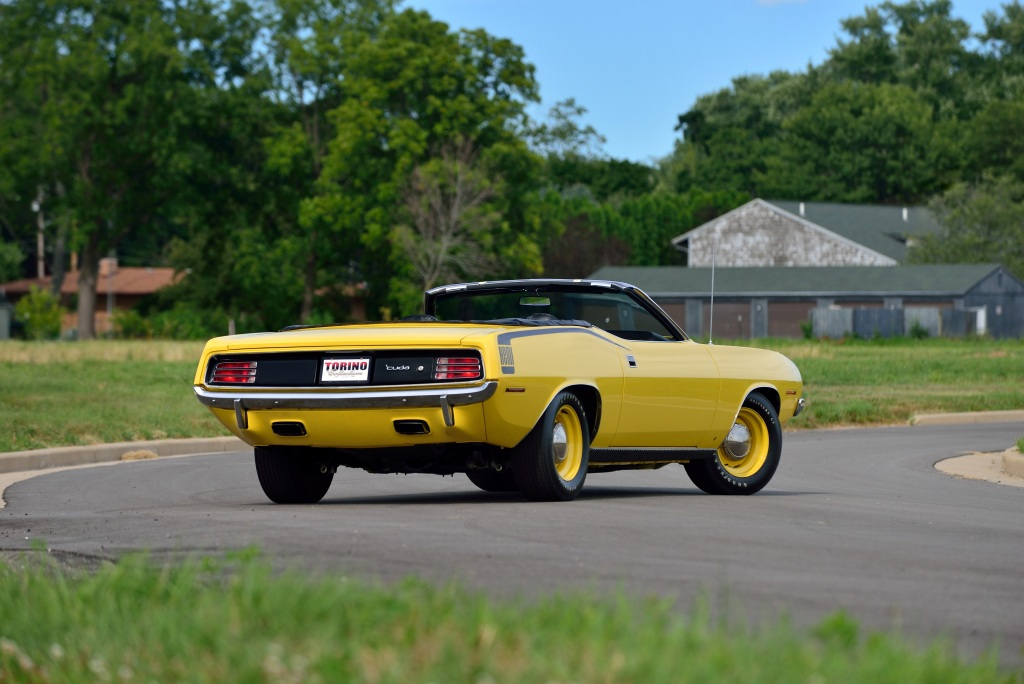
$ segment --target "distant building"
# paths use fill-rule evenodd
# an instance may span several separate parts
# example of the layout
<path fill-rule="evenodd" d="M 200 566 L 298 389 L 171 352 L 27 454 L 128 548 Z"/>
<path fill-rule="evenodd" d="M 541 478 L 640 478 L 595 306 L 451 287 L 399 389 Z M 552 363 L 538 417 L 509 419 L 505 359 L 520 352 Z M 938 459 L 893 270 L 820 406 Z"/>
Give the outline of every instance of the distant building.
<path fill-rule="evenodd" d="M 853 205 L 806 202 L 788 202 L 754 199 L 746 204 L 673 239 L 672 244 L 685 255 L 689 267 L 711 267 L 713 255 L 716 266 L 726 267 L 763 267 L 894 266 L 905 262 L 908 248 L 920 236 L 937 233 L 940 228 L 931 212 L 926 208 Z"/>
<path fill-rule="evenodd" d="M 116 310 L 125 310 L 134 307 L 144 298 L 160 289 L 176 282 L 174 268 L 142 267 L 120 267 L 116 258 L 101 258 L 97 287 L 96 332 L 102 334 L 112 330 L 111 314 Z M 69 311 L 63 323 L 63 329 L 69 330 L 77 328 L 77 312 L 73 310 L 74 299 L 78 292 L 79 271 L 73 270 L 65 275 L 60 291 L 62 303 Z M 30 292 L 32 287 L 48 290 L 52 288 L 52 275 L 39 279 L 24 279 L 0 284 L 0 292 L 13 304 Z"/>
<path fill-rule="evenodd" d="M 1024 336 L 1024 284 L 998 264 L 946 265 L 818 267 L 762 267 L 716 268 L 714 275 L 714 338 L 802 337 L 805 325 L 814 325 L 815 334 L 836 337 L 853 332 L 864 337 L 909 334 L 915 323 L 934 337 L 981 333 L 1000 338 Z M 648 292 L 693 338 L 707 338 L 711 322 L 711 268 L 675 267 L 628 267 L 607 266 L 588 276 L 592 279 L 629 282 Z"/>

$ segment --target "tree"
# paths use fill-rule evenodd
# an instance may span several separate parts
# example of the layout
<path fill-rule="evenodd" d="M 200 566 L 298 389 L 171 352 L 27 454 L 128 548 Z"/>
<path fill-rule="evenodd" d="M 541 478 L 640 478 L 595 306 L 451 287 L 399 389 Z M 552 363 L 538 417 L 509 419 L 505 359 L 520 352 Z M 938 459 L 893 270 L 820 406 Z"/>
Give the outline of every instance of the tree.
<path fill-rule="evenodd" d="M 196 93 L 202 89 L 233 85 L 252 50 L 237 47 L 251 12 L 241 3 L 213 6 L 203 0 L 168 3 L 157 0 L 75 0 L 15 0 L 0 7 L 2 65 L 7 71 L 0 87 L 20 108 L 15 119 L 36 119 L 34 140 L 39 152 L 24 185 L 47 185 L 72 230 L 71 243 L 79 254 L 78 333 L 83 340 L 93 337 L 99 259 L 124 245 L 146 243 L 155 248 L 176 232 L 175 202 L 192 162 L 187 134 L 201 111 Z"/>
<path fill-rule="evenodd" d="M 924 237 L 919 245 L 914 246 L 908 255 L 912 263 L 1000 263 L 1018 278 L 1024 278 L 1024 181 L 1009 176 L 989 177 L 974 185 L 959 183 L 930 204 L 941 226 L 941 233 Z"/>
<path fill-rule="evenodd" d="M 316 194 L 302 204 L 303 220 L 329 226 L 335 254 L 359 258 L 371 290 L 371 306 L 387 306 L 405 312 L 419 307 L 420 295 L 410 283 L 415 273 L 404 249 L 391 241 L 394 226 L 401 224 L 402 194 L 413 172 L 446 146 L 462 139 L 473 146 L 483 167 L 504 181 L 491 203 L 503 219 L 491 232 L 494 262 L 508 275 L 536 272 L 541 268 L 537 236 L 539 225 L 531 219 L 529 196 L 540 164 L 514 130 L 525 121 L 524 103 L 538 99 L 532 67 L 524 61 L 522 48 L 506 40 L 495 38 L 480 30 L 450 33 L 446 24 L 432 20 L 426 13 L 407 10 L 387 18 L 377 36 L 360 44 L 352 56 L 342 85 L 343 103 L 329 115 L 338 134 L 330 145 Z"/>
<path fill-rule="evenodd" d="M 305 322 L 312 318 L 315 293 L 320 286 L 319 269 L 329 242 L 325 240 L 330 230 L 316 211 L 300 211 L 300 203 L 315 195 L 315 185 L 322 172 L 328 144 L 334 134 L 327 113 L 339 106 L 343 100 L 341 85 L 351 53 L 360 42 L 371 38 L 394 9 L 395 0 L 270 0 L 267 4 L 268 32 L 275 93 L 295 115 L 280 123 L 266 141 L 269 155 L 269 169 L 291 185 L 290 200 L 274 217 L 279 230 L 290 238 L 301 251 L 303 282 L 299 319 Z"/>
<path fill-rule="evenodd" d="M 994 11 L 985 12 L 984 19 L 986 29 L 980 37 L 984 49 L 983 53 L 985 76 L 984 80 L 989 84 L 995 97 L 1011 99 L 1018 99 L 1024 95 L 1024 9 L 1019 0 L 1002 4 L 1002 15 Z"/>
<path fill-rule="evenodd" d="M 957 162 L 952 137 L 933 122 L 931 106 L 906 85 L 838 83 L 821 89 L 810 104 L 786 121 L 784 139 L 777 155 L 766 161 L 767 170 L 758 179 L 761 192 L 768 196 L 838 202 L 883 203 L 912 203 L 921 201 L 947 185 L 949 175 Z"/>
<path fill-rule="evenodd" d="M 395 228 L 394 238 L 404 251 L 425 290 L 441 283 L 460 279 L 484 277 L 494 268 L 489 248 L 492 231 L 500 217 L 487 202 L 496 195 L 494 184 L 480 167 L 473 146 L 465 140 L 446 145 L 439 155 L 416 168 L 403 194 L 410 225 L 400 224 Z"/>

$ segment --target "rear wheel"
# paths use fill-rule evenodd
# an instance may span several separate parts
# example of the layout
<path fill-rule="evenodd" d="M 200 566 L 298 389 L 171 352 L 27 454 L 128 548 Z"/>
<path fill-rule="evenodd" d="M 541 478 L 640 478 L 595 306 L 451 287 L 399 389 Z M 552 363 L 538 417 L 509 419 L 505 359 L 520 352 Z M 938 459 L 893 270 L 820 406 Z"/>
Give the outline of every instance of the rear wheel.
<path fill-rule="evenodd" d="M 324 497 L 333 480 L 333 472 L 329 469 L 324 472 L 322 466 L 304 449 L 274 449 L 255 447 L 254 452 L 255 463 L 259 481 L 264 492 L 271 501 L 281 504 L 316 503 Z"/>
<path fill-rule="evenodd" d="M 534 501 L 567 501 L 576 498 L 583 486 L 587 473 L 589 458 L 589 429 L 587 417 L 581 401 L 574 393 L 567 391 L 559 394 L 545 411 L 537 425 L 512 452 L 512 469 L 517 487 L 524 496 Z"/>
<path fill-rule="evenodd" d="M 511 472 L 507 470 L 497 471 L 496 470 L 475 470 L 467 471 L 466 475 L 471 482 L 480 489 L 487 492 L 496 493 L 514 492 L 518 490 L 515 480 Z"/>
<path fill-rule="evenodd" d="M 772 478 L 780 460 L 782 440 L 781 427 L 774 407 L 761 395 L 756 393 L 748 396 L 740 410 L 733 426 L 714 459 L 694 462 L 685 465 L 687 473 L 695 485 L 708 494 L 752 494 L 761 490 Z"/>

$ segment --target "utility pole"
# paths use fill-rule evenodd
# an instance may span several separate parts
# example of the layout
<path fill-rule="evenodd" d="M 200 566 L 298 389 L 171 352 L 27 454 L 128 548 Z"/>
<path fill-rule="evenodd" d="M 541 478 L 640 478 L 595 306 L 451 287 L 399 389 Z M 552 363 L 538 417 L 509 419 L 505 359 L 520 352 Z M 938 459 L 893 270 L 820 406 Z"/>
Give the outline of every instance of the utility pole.
<path fill-rule="evenodd" d="M 43 201 L 45 197 L 43 185 L 38 186 L 37 197 L 32 204 L 32 209 L 37 215 L 37 278 L 41 280 L 45 277 L 45 219 L 42 207 Z"/>

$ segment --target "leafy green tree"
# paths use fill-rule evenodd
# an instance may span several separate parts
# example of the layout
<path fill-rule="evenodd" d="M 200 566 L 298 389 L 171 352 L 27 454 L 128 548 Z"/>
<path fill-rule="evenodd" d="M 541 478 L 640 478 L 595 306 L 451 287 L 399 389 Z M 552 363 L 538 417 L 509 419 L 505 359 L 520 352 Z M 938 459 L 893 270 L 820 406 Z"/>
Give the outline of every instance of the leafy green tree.
<path fill-rule="evenodd" d="M 21 277 L 21 267 L 24 259 L 24 255 L 19 247 L 16 243 L 0 242 L 0 283 L 18 279 Z"/>
<path fill-rule="evenodd" d="M 964 151 L 967 172 L 979 178 L 986 173 L 998 175 L 1010 174 L 1024 181 L 1024 94 L 1014 100 L 996 100 L 991 102 L 964 126 L 967 130 Z"/>
<path fill-rule="evenodd" d="M 76 0 L 14 0 L 0 7 L 0 56 L 8 77 L 0 79 L 1 95 L 19 106 L 12 119 L 22 122 L 33 119 L 34 140 L 38 150 L 24 183 L 65 189 L 52 193 L 71 230 L 71 244 L 79 254 L 78 333 L 83 340 L 93 337 L 99 259 L 123 246 L 149 245 L 143 251 L 157 249 L 189 220 L 179 202 L 198 161 L 190 135 L 204 126 L 197 118 L 208 111 L 199 93 L 212 89 L 235 87 L 252 53 L 245 41 L 254 35 L 250 9 L 242 3 L 213 5 L 202 0 L 167 3 L 160 0 Z"/>
<path fill-rule="evenodd" d="M 1024 95 L 1024 7 L 1019 0 L 1001 4 L 1002 13 L 995 11 L 986 12 L 984 16 L 985 30 L 979 37 L 984 48 L 982 53 L 984 74 L 983 79 L 996 98 L 1018 99 Z"/>
<path fill-rule="evenodd" d="M 684 136 L 668 157 L 660 162 L 658 188 L 665 191 L 684 192 L 692 187 L 739 191 L 754 195 L 759 194 L 758 173 L 764 171 L 764 160 L 774 152 L 783 133 L 784 122 L 811 101 L 815 80 L 814 74 L 793 74 L 777 70 L 767 76 L 744 76 L 733 79 L 731 87 L 699 97 L 693 107 L 679 117 L 677 128 Z"/>
<path fill-rule="evenodd" d="M 274 221 L 279 231 L 298 248 L 303 282 L 299 320 L 309 321 L 313 314 L 315 292 L 324 284 L 321 269 L 329 244 L 330 227 L 318 212 L 300 210 L 302 203 L 315 195 L 315 184 L 321 175 L 329 141 L 335 136 L 327 114 L 343 102 L 341 85 L 352 52 L 359 43 L 374 36 L 383 22 L 393 11 L 395 0 L 273 0 L 267 3 L 268 33 L 275 93 L 294 115 L 278 123 L 265 142 L 268 152 L 268 171 L 290 186 L 290 190 L 274 193 L 280 204 L 275 208 Z"/>
<path fill-rule="evenodd" d="M 840 83 L 820 89 L 811 103 L 785 122 L 786 136 L 777 155 L 767 160 L 767 170 L 760 176 L 758 184 L 763 194 L 773 197 L 861 203 L 913 203 L 924 199 L 944 187 L 956 162 L 954 144 L 945 129 L 934 124 L 930 105 L 907 86 Z"/>
<path fill-rule="evenodd" d="M 353 54 L 342 84 L 343 103 L 329 115 L 338 135 L 330 143 L 316 194 L 302 204 L 302 221 L 329 226 L 333 246 L 330 253 L 343 257 L 358 256 L 370 287 L 372 308 L 387 305 L 405 313 L 419 307 L 420 296 L 413 286 L 414 271 L 403 248 L 392 240 L 394 226 L 401 224 L 402 192 L 414 170 L 455 140 L 465 140 L 476 149 L 482 166 L 504 182 L 492 203 L 504 220 L 491 232 L 498 276 L 537 272 L 541 267 L 536 238 L 540 226 L 531 216 L 531 198 L 539 161 L 512 129 L 525 121 L 524 103 L 538 99 L 532 66 L 524 61 L 522 48 L 507 40 L 495 38 L 481 30 L 452 33 L 444 23 L 432 20 L 426 13 L 407 10 L 387 18 L 377 36 L 360 44 Z"/>
<path fill-rule="evenodd" d="M 974 185 L 959 183 L 930 204 L 943 230 L 937 235 L 927 236 L 909 252 L 911 263 L 1000 263 L 1019 278 L 1024 278 L 1024 181 L 1010 176 L 989 177 Z"/>

